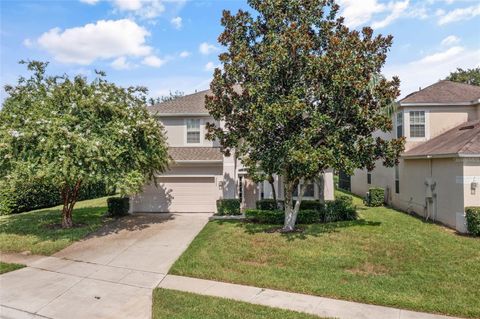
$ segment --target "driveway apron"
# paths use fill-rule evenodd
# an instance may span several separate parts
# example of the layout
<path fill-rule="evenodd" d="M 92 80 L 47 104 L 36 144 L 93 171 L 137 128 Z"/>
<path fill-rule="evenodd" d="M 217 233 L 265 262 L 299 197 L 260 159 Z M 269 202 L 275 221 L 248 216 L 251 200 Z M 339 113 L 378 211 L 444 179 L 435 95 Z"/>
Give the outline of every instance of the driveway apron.
<path fill-rule="evenodd" d="M 95 318 L 151 318 L 151 292 L 165 276 L 170 268 L 208 221 L 211 214 L 194 213 L 186 214 L 137 214 L 120 219 L 108 224 L 83 240 L 75 243 L 51 257 L 33 258 L 26 262 L 27 268 L 0 275 L 0 318 L 51 318 L 56 319 Z"/>

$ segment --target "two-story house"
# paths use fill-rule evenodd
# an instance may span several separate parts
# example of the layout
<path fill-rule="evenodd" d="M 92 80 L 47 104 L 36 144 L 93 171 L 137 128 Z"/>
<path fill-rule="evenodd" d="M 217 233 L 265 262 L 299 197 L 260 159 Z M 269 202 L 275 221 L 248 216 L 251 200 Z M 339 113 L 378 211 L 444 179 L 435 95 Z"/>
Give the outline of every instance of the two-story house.
<path fill-rule="evenodd" d="M 205 139 L 206 123 L 215 121 L 205 108 L 205 95 L 211 92 L 206 90 L 154 105 L 148 107 L 149 112 L 156 117 L 164 126 L 169 146 L 169 154 L 173 160 L 168 171 L 155 176 L 156 183 L 152 182 L 145 186 L 142 193 L 136 195 L 131 198 L 131 212 L 216 212 L 216 199 L 229 198 L 237 198 L 241 200 L 242 208 L 254 208 L 257 200 L 272 197 L 272 192 L 269 182 L 257 184 L 250 180 L 240 160 L 233 155 L 226 157 L 220 152 L 219 143 Z M 332 171 L 325 173 L 324 179 L 323 192 L 325 200 L 333 199 L 334 189 Z M 319 198 L 321 192 L 318 184 L 309 183 L 304 198 L 309 199 Z M 274 185 L 279 199 L 283 199 L 283 187 L 281 178 L 275 177 Z"/>
<path fill-rule="evenodd" d="M 385 202 L 404 211 L 415 213 L 428 219 L 440 222 L 465 233 L 464 209 L 468 206 L 480 206 L 480 87 L 476 86 L 448 81 L 440 81 L 432 85 L 407 96 L 398 102 L 398 111 L 394 118 L 394 128 L 392 132 L 383 134 L 384 138 L 405 136 L 406 140 L 405 152 L 401 156 L 399 165 L 393 168 L 387 168 L 378 162 L 374 171 L 356 170 L 350 181 L 351 192 L 364 196 L 370 187 L 381 187 L 385 189 Z"/>

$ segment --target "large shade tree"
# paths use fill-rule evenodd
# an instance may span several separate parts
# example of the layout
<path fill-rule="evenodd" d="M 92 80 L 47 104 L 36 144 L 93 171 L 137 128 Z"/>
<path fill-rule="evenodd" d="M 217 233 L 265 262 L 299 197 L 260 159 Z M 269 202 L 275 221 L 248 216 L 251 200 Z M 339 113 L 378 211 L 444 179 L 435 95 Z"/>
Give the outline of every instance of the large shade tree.
<path fill-rule="evenodd" d="M 20 78 L 16 86 L 6 86 L 7 97 L 0 112 L 0 179 L 44 179 L 53 182 L 60 187 L 63 201 L 62 226 L 67 228 L 73 225 L 72 212 L 82 185 L 101 181 L 125 195 L 139 191 L 146 180 L 152 178 L 155 172 L 166 170 L 168 163 L 167 148 L 162 126 L 146 110 L 146 89 L 141 87 L 121 88 L 107 81 L 103 72 L 97 72 L 97 76 L 91 83 L 84 77 L 46 76 L 46 63 L 34 61 L 26 63 L 28 68 L 34 74 L 29 78 Z"/>
<path fill-rule="evenodd" d="M 399 94 L 399 81 L 396 77 L 390 81 L 380 76 L 392 40 L 391 36 L 374 35 L 372 29 L 367 27 L 359 31 L 351 30 L 344 25 L 343 18 L 337 16 L 339 8 L 333 0 L 248 0 L 249 5 L 257 12 L 239 10 L 236 15 L 224 10 L 221 22 L 224 29 L 217 40 L 228 49 L 219 56 L 223 67 L 215 69 L 211 89 L 214 95 L 206 97 L 206 107 L 215 119 L 225 124 L 221 126 L 209 124 L 209 136 L 219 140 L 225 153 L 229 153 L 233 148 L 248 166 L 267 167 L 283 177 L 285 200 L 285 216 L 284 231 L 293 231 L 307 180 L 313 180 L 328 168 L 332 168 L 352 173 L 355 168 L 373 169 L 377 160 L 383 160 L 385 165 L 394 165 L 404 143 L 402 139 L 385 140 L 372 134 L 377 131 L 389 131 L 392 127 L 392 121 L 385 108 L 390 107 Z M 294 206 L 292 194 L 297 187 L 301 190 Z"/>

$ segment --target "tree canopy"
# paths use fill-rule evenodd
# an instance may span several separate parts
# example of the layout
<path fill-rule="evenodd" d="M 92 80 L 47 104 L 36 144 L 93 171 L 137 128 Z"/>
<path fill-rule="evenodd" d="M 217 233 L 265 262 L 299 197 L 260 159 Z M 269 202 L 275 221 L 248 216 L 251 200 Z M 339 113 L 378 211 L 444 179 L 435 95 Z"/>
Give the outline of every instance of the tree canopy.
<path fill-rule="evenodd" d="M 480 67 L 476 67 L 478 68 L 467 69 L 457 68 L 457 70 L 453 72 L 451 72 L 449 76 L 446 79 L 451 81 L 469 84 L 472 85 L 480 86 Z"/>
<path fill-rule="evenodd" d="M 399 79 L 394 77 L 391 81 L 379 76 L 393 40 L 391 36 L 373 35 L 373 29 L 366 27 L 360 32 L 346 27 L 342 18 L 337 17 L 339 6 L 332 0 L 248 0 L 249 5 L 257 12 L 253 13 L 241 10 L 234 14 L 224 10 L 221 22 L 224 29 L 217 40 L 228 49 L 219 56 L 223 68 L 216 68 L 211 86 L 213 96 L 206 96 L 206 107 L 215 119 L 224 123 L 221 127 L 209 123 L 209 137 L 218 139 L 227 155 L 233 149 L 249 168 L 268 168 L 268 173 L 274 173 L 282 176 L 284 183 L 285 205 L 285 231 L 293 230 L 305 186 L 305 181 L 313 179 L 330 167 L 352 173 L 355 168 L 373 169 L 376 160 L 383 160 L 385 165 L 394 165 L 403 147 L 403 139 L 386 140 L 373 136 L 374 131 L 390 131 L 393 123 L 385 108 L 393 103 L 399 94 Z M 292 193 L 299 186 L 300 190 L 297 202 L 293 207 Z"/>
<path fill-rule="evenodd" d="M 16 86 L 6 86 L 7 96 L 0 111 L 0 178 L 13 179 L 43 178 L 54 182 L 61 187 L 64 206 L 62 223 L 64 227 L 72 227 L 71 213 L 82 184 L 102 181 L 122 194 L 131 194 L 139 191 L 146 180 L 151 178 L 155 172 L 166 170 L 168 163 L 167 148 L 162 125 L 147 113 L 146 106 L 146 88 L 134 87 L 123 88 L 107 81 L 103 72 L 97 72 L 97 77 L 89 83 L 83 76 L 46 76 L 47 63 L 34 61 L 26 63 L 29 71 L 34 72 L 30 78 L 20 77 Z"/>

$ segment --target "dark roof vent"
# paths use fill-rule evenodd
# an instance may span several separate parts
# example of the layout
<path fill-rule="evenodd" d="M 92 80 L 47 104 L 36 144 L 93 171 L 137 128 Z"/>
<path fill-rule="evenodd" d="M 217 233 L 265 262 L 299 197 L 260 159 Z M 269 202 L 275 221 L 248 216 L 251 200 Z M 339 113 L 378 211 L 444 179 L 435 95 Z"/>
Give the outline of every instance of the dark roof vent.
<path fill-rule="evenodd" d="M 460 132 L 462 130 L 467 130 L 474 129 L 475 125 L 470 125 L 466 126 L 459 128 Z"/>

